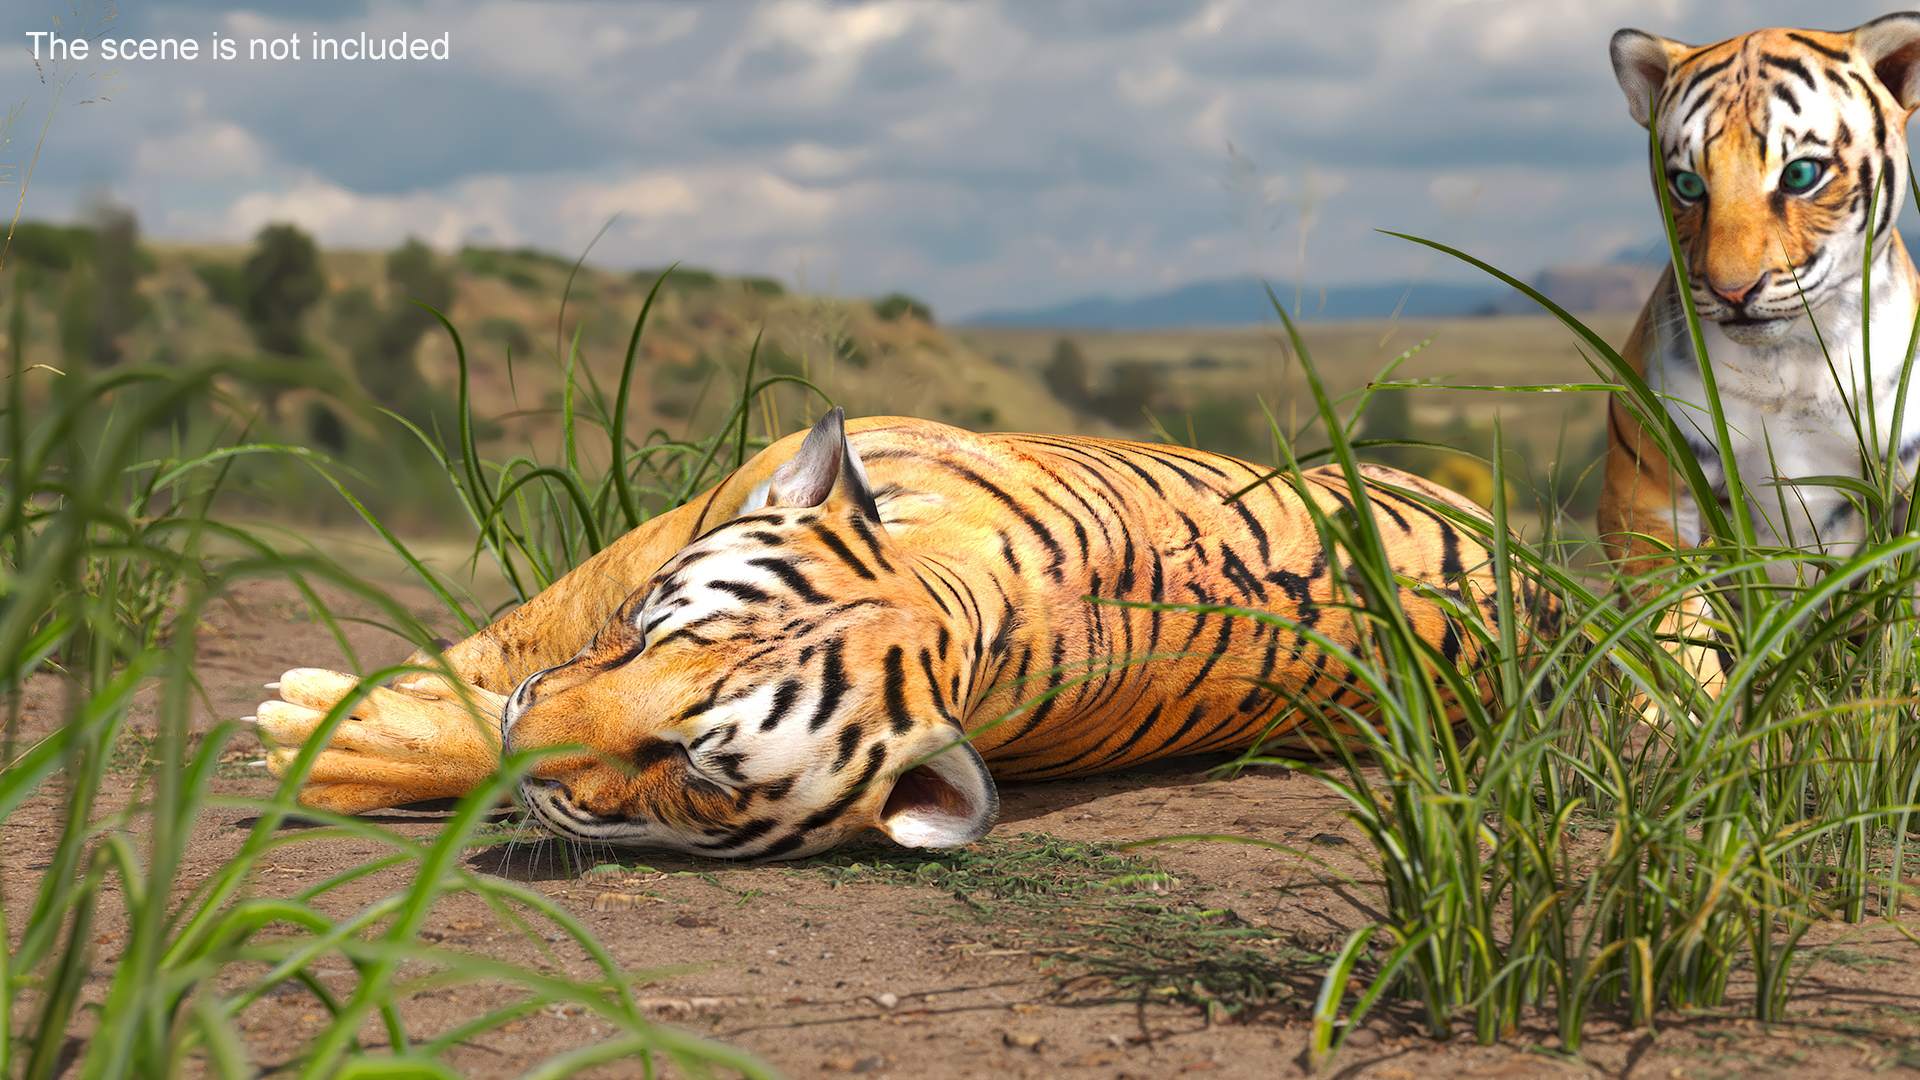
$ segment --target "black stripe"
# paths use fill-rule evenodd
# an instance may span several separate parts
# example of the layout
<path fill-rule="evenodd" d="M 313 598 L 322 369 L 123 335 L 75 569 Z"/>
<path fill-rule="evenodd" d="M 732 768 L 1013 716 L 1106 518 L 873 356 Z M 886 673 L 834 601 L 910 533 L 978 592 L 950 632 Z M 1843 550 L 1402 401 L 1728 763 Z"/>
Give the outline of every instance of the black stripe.
<path fill-rule="evenodd" d="M 1761 56 L 1762 65 L 1775 67 L 1791 73 L 1803 81 L 1809 90 L 1818 91 L 1818 85 L 1808 68 L 1798 59 L 1767 53 Z"/>
<path fill-rule="evenodd" d="M 1183 698 L 1190 694 L 1211 672 L 1214 667 L 1226 652 L 1231 639 L 1236 619 L 1232 617 L 1222 617 L 1219 636 L 1201 669 L 1178 695 Z"/>
<path fill-rule="evenodd" d="M 1036 487 L 1034 492 L 1067 520 L 1072 526 L 1079 549 L 1082 565 L 1090 563 L 1090 544 L 1089 535 L 1078 515 L 1071 512 L 1043 491 Z"/>
<path fill-rule="evenodd" d="M 1139 760 L 1151 760 L 1174 753 L 1178 744 L 1188 733 L 1192 731 L 1206 711 L 1208 703 L 1203 700 L 1194 705 L 1187 718 L 1175 732 L 1157 748 Z"/>
<path fill-rule="evenodd" d="M 841 772 L 851 760 L 864 733 L 864 727 L 856 720 L 848 723 L 841 728 L 838 735 L 839 749 L 831 768 L 834 773 Z"/>
<path fill-rule="evenodd" d="M 1149 472 L 1133 462 L 1127 454 L 1116 452 L 1110 452 L 1111 458 L 1140 477 L 1157 496 L 1165 498 L 1165 492 L 1156 479 Z"/>
<path fill-rule="evenodd" d="M 1460 556 L 1459 536 L 1456 530 L 1448 523 L 1440 519 L 1436 524 L 1441 533 L 1442 549 L 1441 573 L 1448 578 L 1456 578 L 1465 572 Z"/>
<path fill-rule="evenodd" d="M 1681 93 L 1683 97 L 1688 94 L 1703 81 L 1730 67 L 1737 58 L 1737 54 L 1717 63 L 1703 67 L 1692 74 Z"/>
<path fill-rule="evenodd" d="M 1371 497 L 1369 501 L 1378 513 L 1383 513 L 1396 524 L 1402 533 L 1411 533 L 1412 529 L 1408 522 L 1396 509 L 1396 504 L 1401 502 L 1404 498 L 1400 491 L 1382 482 L 1363 475 L 1363 481 L 1370 490 Z"/>
<path fill-rule="evenodd" d="M 748 603 L 763 604 L 772 601 L 772 596 L 760 588 L 743 582 L 726 581 L 708 582 L 709 589 L 732 595 L 739 599 Z"/>
<path fill-rule="evenodd" d="M 922 587 L 936 603 L 944 614 L 950 617 L 954 614 L 945 601 L 919 571 L 915 569 L 912 573 Z"/>
<path fill-rule="evenodd" d="M 720 840 L 713 842 L 699 842 L 692 845 L 704 850 L 715 851 L 740 847 L 757 839 L 769 832 L 778 824 L 776 819 L 761 818 L 753 820 L 728 833 Z"/>
<path fill-rule="evenodd" d="M 874 743 L 868 747 L 868 760 L 861 776 L 846 789 L 846 793 L 832 805 L 808 817 L 797 827 L 800 833 L 809 832 L 836 819 L 861 796 L 884 764 L 886 749 L 882 743 Z"/>
<path fill-rule="evenodd" d="M 1775 83 L 1773 87 L 1773 96 L 1787 105 L 1797 117 L 1802 111 L 1794 94 L 1787 84 Z"/>
<path fill-rule="evenodd" d="M 873 524 L 863 515 L 855 515 L 852 520 L 854 530 L 857 532 L 875 560 L 885 572 L 894 573 L 894 569 L 884 554 Z"/>
<path fill-rule="evenodd" d="M 877 580 L 876 576 L 831 529 L 820 523 L 816 523 L 811 526 L 811 530 L 833 554 L 845 563 L 860 578 L 871 581 Z"/>
<path fill-rule="evenodd" d="M 1004 530 L 999 530 L 998 535 L 1001 542 L 1001 555 L 1003 559 L 1016 576 L 1023 575 L 1022 565 L 1010 542 L 1010 538 Z"/>
<path fill-rule="evenodd" d="M 1120 756 L 1135 748 L 1157 722 L 1165 707 L 1165 702 L 1161 701 L 1155 704 L 1145 717 L 1125 739 L 1104 758 L 1095 763 L 1091 771 L 1097 772 L 1116 767 L 1124 762 L 1116 761 Z M 1129 761 L 1137 761 L 1142 759 L 1130 757 Z"/>
<path fill-rule="evenodd" d="M 1064 580 L 1059 567 L 1064 563 L 1065 551 L 1054 536 L 1034 515 L 1002 488 L 972 470 L 949 462 L 945 468 L 983 489 L 1016 514 L 1050 553 L 1051 561 L 1048 571 L 1056 582 Z"/>
<path fill-rule="evenodd" d="M 821 698 L 808 725 L 809 732 L 817 732 L 832 716 L 850 687 L 844 664 L 844 640 L 836 636 L 827 643 L 821 679 L 822 691 Z"/>
<path fill-rule="evenodd" d="M 818 604 L 827 603 L 830 598 L 813 587 L 808 579 L 796 570 L 790 561 L 782 558 L 764 557 L 748 560 L 749 565 L 759 566 L 767 570 L 807 603 Z"/>
<path fill-rule="evenodd" d="M 1230 546 L 1223 543 L 1221 549 L 1224 573 L 1240 592 L 1243 600 L 1250 602 L 1256 598 L 1264 603 L 1266 596 L 1265 586 L 1250 571 L 1245 563 Z"/>
<path fill-rule="evenodd" d="M 903 734 L 913 728 L 914 722 L 905 698 L 904 648 L 897 644 L 890 647 L 884 662 L 885 684 L 885 706 L 895 734 Z"/>
<path fill-rule="evenodd" d="M 923 647 L 919 652 L 922 670 L 927 682 L 930 695 L 937 709 L 944 718 L 956 726 L 960 726 L 958 719 L 946 705 L 946 698 L 933 665 L 933 657 L 931 651 Z M 957 675 L 955 699 L 957 703 Z"/>
<path fill-rule="evenodd" d="M 1887 127 L 1885 119 L 1876 96 L 1865 79 L 1856 72 L 1849 72 L 1850 77 L 1860 85 L 1873 114 L 1874 121 L 1876 148 L 1884 150 L 1887 136 Z"/>
<path fill-rule="evenodd" d="M 1269 562 L 1271 557 L 1268 536 L 1265 529 L 1257 518 L 1245 504 L 1244 499 L 1235 499 L 1230 504 L 1240 517 L 1243 523 L 1256 542 L 1259 553 L 1259 561 L 1263 565 Z"/>
<path fill-rule="evenodd" d="M 1891 216 L 1897 201 L 1892 190 L 1881 190 L 1879 198 L 1879 208 L 1880 218 L 1874 229 L 1874 235 L 1884 237 L 1891 224 Z M 1883 155 L 1880 177 L 1887 178 L 1897 175 L 1893 159 Z M 1884 188 L 1893 188 L 1890 179 Z"/>
<path fill-rule="evenodd" d="M 761 723 L 758 730 L 762 732 L 770 731 L 778 725 L 792 707 L 802 687 L 797 679 L 786 679 L 777 687 L 769 714 Z"/>
<path fill-rule="evenodd" d="M 1786 36 L 1819 53 L 1833 60 L 1844 63 L 1850 62 L 1850 53 L 1843 50 L 1832 49 L 1800 33 L 1789 31 Z"/>

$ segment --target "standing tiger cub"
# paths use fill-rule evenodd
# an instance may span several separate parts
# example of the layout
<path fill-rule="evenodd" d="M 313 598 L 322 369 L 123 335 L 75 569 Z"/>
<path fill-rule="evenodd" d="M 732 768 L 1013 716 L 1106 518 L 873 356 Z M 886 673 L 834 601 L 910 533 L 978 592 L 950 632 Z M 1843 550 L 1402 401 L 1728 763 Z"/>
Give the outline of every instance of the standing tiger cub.
<path fill-rule="evenodd" d="M 1633 118 L 1656 134 L 1693 302 L 1696 306 L 1752 520 L 1761 544 L 1847 555 L 1867 536 L 1862 509 L 1845 488 L 1817 478 L 1860 477 L 1868 460 L 1894 465 L 1908 483 L 1920 448 L 1920 399 L 1909 403 L 1899 431 L 1893 429 L 1900 378 L 1920 297 L 1920 278 L 1894 226 L 1909 185 L 1905 123 L 1920 100 L 1920 14 L 1899 12 L 1844 33 L 1770 28 L 1699 48 L 1626 28 L 1611 39 L 1612 63 Z M 1637 571 L 1657 566 L 1662 549 L 1695 547 L 1703 541 L 1701 513 L 1659 449 L 1621 400 L 1613 400 L 1599 526 L 1613 556 Z M 1631 333 L 1624 356 L 1659 394 L 1705 476 L 1726 503 L 1731 497 L 1675 275 L 1668 269 Z M 1783 560 L 1771 572 L 1788 584 L 1796 566 Z M 1862 266 L 1871 263 L 1869 303 Z"/>
<path fill-rule="evenodd" d="M 629 533 L 522 607 L 444 654 L 490 721 L 478 724 L 437 677 L 413 677 L 369 695 L 335 731 L 301 790 L 306 804 L 345 813 L 466 792 L 495 770 L 502 748 L 572 747 L 541 760 L 520 788 L 537 819 L 562 837 L 742 858 L 794 857 L 827 848 L 873 825 L 907 846 L 953 846 L 979 838 L 996 817 L 995 776 L 1024 779 L 1081 776 L 1172 755 L 1243 748 L 1301 720 L 1282 716 L 1291 695 L 1365 709 L 1344 668 L 1298 630 L 1215 614 L 1091 603 L 1088 598 L 1264 608 L 1349 646 L 1355 629 L 1336 599 L 1336 569 L 1300 493 L 1247 462 L 1180 447 L 1047 435 L 984 435 L 904 417 L 844 421 L 835 408 L 811 432 L 774 443 L 715 488 Z M 1367 465 L 1363 481 L 1396 569 L 1414 583 L 1401 598 L 1419 633 L 1450 663 L 1478 665 L 1475 643 L 1433 598 L 1437 592 L 1494 618 L 1488 551 L 1438 510 L 1483 514 L 1458 496 L 1414 476 Z M 339 673 L 296 668 L 258 713 L 278 773 L 355 680 Z M 1303 487 L 1326 514 L 1352 505 L 1348 479 L 1335 467 L 1306 472 Z"/>

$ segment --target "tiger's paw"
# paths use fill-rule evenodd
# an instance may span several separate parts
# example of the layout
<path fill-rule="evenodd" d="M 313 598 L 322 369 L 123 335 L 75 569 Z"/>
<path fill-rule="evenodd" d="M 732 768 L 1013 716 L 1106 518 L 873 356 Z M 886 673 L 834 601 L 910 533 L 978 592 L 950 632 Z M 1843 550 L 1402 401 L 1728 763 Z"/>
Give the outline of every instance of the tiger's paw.
<path fill-rule="evenodd" d="M 486 780 L 498 767 L 500 748 L 498 723 L 505 697 L 470 685 L 455 685 L 435 675 L 413 674 L 396 681 L 394 688 L 374 687 L 335 728 L 307 774 L 299 796 L 302 805 L 344 814 L 432 799 L 462 796 Z M 286 672 L 278 684 L 279 699 L 261 703 L 256 714 L 259 731 L 269 746 L 268 769 L 283 777 L 333 706 L 355 689 L 359 680 L 345 673 L 302 667 Z"/>

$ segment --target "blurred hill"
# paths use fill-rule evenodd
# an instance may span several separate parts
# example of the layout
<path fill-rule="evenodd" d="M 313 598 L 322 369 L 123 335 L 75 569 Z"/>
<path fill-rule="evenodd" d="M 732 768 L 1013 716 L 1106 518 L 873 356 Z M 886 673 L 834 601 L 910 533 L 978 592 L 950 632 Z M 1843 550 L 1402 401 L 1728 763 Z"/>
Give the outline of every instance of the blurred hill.
<path fill-rule="evenodd" d="M 635 322 L 651 288 L 661 286 L 639 345 L 627 434 L 634 443 L 705 438 L 739 405 L 751 359 L 755 383 L 774 375 L 806 380 L 826 397 L 787 381 L 754 398 L 752 432 L 775 437 L 808 425 L 830 404 L 843 404 L 851 414 L 911 414 L 979 430 L 1008 429 L 1120 434 L 1116 426 L 1060 402 L 1029 372 L 995 363 L 945 333 L 924 303 L 899 295 L 873 300 L 796 295 L 769 278 L 727 278 L 694 268 L 615 273 L 536 250 L 465 249 L 448 257 L 413 242 L 391 252 L 321 251 L 291 226 L 270 226 L 248 247 L 141 243 L 130 216 L 109 214 L 90 227 L 21 223 L 0 273 L 0 306 L 17 311 L 22 333 L 3 342 L 24 362 L 65 370 L 147 362 L 184 366 L 220 361 L 239 365 L 245 374 L 222 380 L 223 394 L 178 418 L 187 446 L 225 433 L 308 447 L 356 470 L 355 491 L 382 513 L 422 530 L 461 513 L 447 492 L 433 493 L 432 459 L 418 437 L 381 411 L 395 412 L 444 449 L 453 445 L 458 359 L 452 338 L 421 302 L 442 311 L 464 339 L 480 455 L 493 461 L 526 452 L 551 462 L 561 451 L 567 366 L 574 360 L 575 409 L 584 411 L 593 390 L 612 400 Z M 282 493 L 289 484 L 310 490 L 314 515 L 339 519 L 347 510 L 307 469 L 247 463 L 256 485 Z M 605 435 L 577 420 L 578 453 L 595 465 L 609 458 Z"/>
<path fill-rule="evenodd" d="M 423 303 L 444 313 L 463 340 L 480 459 L 557 461 L 569 446 L 562 419 L 572 386 L 574 453 L 594 472 L 611 456 L 591 403 L 614 400 L 634 324 L 651 289 L 659 289 L 638 347 L 625 436 L 633 446 L 710 437 L 738 407 L 749 381 L 782 380 L 750 401 L 752 436 L 774 438 L 810 424 L 831 400 L 855 414 L 915 415 L 978 430 L 1075 432 L 1187 443 L 1269 464 L 1281 460 L 1268 419 L 1303 453 L 1323 444 L 1296 357 L 1271 326 L 1101 333 L 938 325 L 926 304 L 900 294 L 872 300 L 799 295 L 766 278 L 727 278 L 694 268 L 613 272 L 540 251 L 469 247 L 448 256 L 411 241 L 390 252 L 322 251 L 292 226 L 269 226 L 249 245 L 142 244 L 131 217 L 107 212 L 87 228 L 23 223 L 0 273 L 6 348 L 20 364 L 67 370 L 134 364 L 227 365 L 216 396 L 181 410 L 166 430 L 148 435 L 160 457 L 244 440 L 290 445 L 299 451 L 236 458 L 234 488 L 255 500 L 237 509 L 326 526 L 352 524 L 356 514 L 308 458 L 308 452 L 383 520 L 415 534 L 460 532 L 467 520 L 439 458 L 457 455 L 459 360 L 452 337 Z M 1588 381 L 1592 374 L 1563 329 L 1541 317 L 1436 319 L 1401 289 L 1396 321 L 1313 321 L 1305 334 L 1333 394 L 1353 395 L 1397 355 L 1436 333 L 1434 343 L 1394 376 L 1470 383 Z M 1557 489 L 1579 513 L 1590 509 L 1602 411 L 1590 395 L 1475 394 L 1425 388 L 1375 393 L 1357 432 L 1367 440 L 1435 440 L 1486 456 L 1497 412 L 1506 425 L 1515 479 Z M 1381 444 L 1365 456 L 1425 474 L 1484 502 L 1493 492 L 1488 467 L 1443 451 Z M 31 394 L 59 393 L 59 378 L 36 371 Z M 1617 339 L 1630 316 L 1617 316 L 1603 332 Z M 1616 286 L 1568 279 L 1598 296 Z"/>
<path fill-rule="evenodd" d="M 1195 283 L 1134 298 L 1090 297 L 1044 307 L 983 311 L 965 319 L 967 326 L 1045 327 L 1065 329 L 1130 330 L 1257 324 L 1274 320 L 1272 302 L 1266 291 L 1268 283 L 1293 315 L 1295 291 L 1291 284 L 1248 277 Z M 1512 291 L 1498 284 L 1456 284 L 1405 281 L 1381 284 L 1302 289 L 1298 314 L 1302 320 L 1334 321 L 1402 317 L 1452 317 L 1476 314 L 1500 301 Z"/>

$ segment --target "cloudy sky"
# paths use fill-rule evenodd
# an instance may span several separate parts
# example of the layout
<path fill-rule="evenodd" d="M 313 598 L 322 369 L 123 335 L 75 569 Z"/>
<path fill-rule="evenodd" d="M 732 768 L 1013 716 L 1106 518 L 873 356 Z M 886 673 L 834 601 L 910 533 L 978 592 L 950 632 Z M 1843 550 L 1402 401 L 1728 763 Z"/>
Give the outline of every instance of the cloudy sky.
<path fill-rule="evenodd" d="M 1292 281 L 1305 229 L 1306 280 L 1320 285 L 1472 276 L 1372 230 L 1386 228 L 1449 240 L 1524 276 L 1546 265 L 1597 261 L 1658 235 L 1644 168 L 1644 133 L 1630 121 L 1605 56 L 1609 34 L 1624 25 L 1701 43 L 1766 25 L 1804 25 L 1816 5 L 1775 0 L 962 0 L 539 3 L 376 0 L 280 0 L 254 8 L 197 0 L 9 0 L 14 47 L 0 52 L 0 103 L 21 107 L 0 165 L 16 185 L 32 163 L 25 215 L 66 220 L 103 196 L 133 207 L 153 238 L 244 240 L 266 223 L 292 220 L 334 246 L 390 246 L 411 233 L 449 252 L 462 244 L 533 245 L 574 255 L 616 214 L 592 261 L 618 268 L 681 262 L 861 295 L 901 289 L 928 298 L 943 317 L 1104 294 L 1124 296 L 1253 271 Z M 448 60 L 313 60 L 312 39 L 405 34 L 448 41 Z M 112 39 L 193 38 L 197 59 L 102 60 L 99 34 Z M 31 30 L 96 36 L 85 62 L 34 61 Z M 1851 26 L 1889 10 L 1881 2 L 1817 4 L 1823 28 Z M 247 59 L 249 43 L 296 35 L 302 60 Z M 209 46 L 216 36 L 237 41 L 237 59 L 223 61 Z"/>

